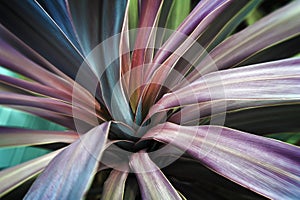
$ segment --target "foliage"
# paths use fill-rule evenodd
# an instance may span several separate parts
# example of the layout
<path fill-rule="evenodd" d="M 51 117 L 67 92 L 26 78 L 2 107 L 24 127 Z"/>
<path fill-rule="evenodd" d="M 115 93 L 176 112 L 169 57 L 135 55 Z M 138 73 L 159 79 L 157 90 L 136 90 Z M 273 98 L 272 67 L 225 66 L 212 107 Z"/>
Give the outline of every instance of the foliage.
<path fill-rule="evenodd" d="M 0 104 L 6 107 L 0 109 L 0 148 L 4 149 L 16 147 L 40 149 L 34 158 L 23 159 L 0 171 L 0 197 L 6 199 L 16 198 L 18 192 L 27 199 L 200 199 L 297 199 L 300 195 L 300 150 L 299 146 L 300 58 L 294 55 L 299 54 L 300 32 L 300 0 L 295 0 L 271 11 L 265 9 L 261 0 L 204 0 L 200 1 L 164 0 L 99 0 L 83 1 L 12 0 L 0 2 Z"/>

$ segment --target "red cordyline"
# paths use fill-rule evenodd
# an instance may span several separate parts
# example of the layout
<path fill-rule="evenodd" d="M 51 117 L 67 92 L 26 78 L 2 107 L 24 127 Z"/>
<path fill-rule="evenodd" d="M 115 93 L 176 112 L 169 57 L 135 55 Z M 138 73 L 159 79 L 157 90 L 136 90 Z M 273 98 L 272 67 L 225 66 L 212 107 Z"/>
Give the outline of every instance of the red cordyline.
<path fill-rule="evenodd" d="M 292 57 L 299 52 L 300 36 L 300 0 L 295 0 L 243 29 L 236 29 L 246 16 L 260 4 L 260 0 L 202 0 L 190 10 L 191 1 L 149 0 L 91 0 L 87 1 L 63 0 L 6 0 L 0 2 L 0 65 L 20 75 L 16 77 L 0 74 L 0 104 L 41 117 L 65 127 L 65 131 L 40 130 L 6 126 L 0 127 L 0 147 L 52 145 L 53 152 L 18 165 L 0 171 L 0 196 L 7 198 L 8 193 L 12 196 L 16 187 L 31 179 L 36 178 L 24 199 L 195 199 L 300 199 L 300 148 L 295 144 L 290 144 L 265 136 L 276 133 L 295 133 L 299 130 L 300 74 L 300 58 Z"/>

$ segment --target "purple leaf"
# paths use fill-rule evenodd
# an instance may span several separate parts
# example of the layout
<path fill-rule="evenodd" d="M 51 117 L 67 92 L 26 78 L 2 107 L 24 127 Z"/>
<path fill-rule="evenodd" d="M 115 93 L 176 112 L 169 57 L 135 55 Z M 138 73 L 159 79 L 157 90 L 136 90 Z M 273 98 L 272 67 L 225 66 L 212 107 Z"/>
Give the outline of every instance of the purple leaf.
<path fill-rule="evenodd" d="M 190 63 L 193 63 L 202 56 L 206 54 L 206 45 L 210 44 L 211 39 L 205 38 L 201 38 L 210 25 L 216 21 L 218 17 L 222 18 L 222 23 L 219 19 L 217 23 L 220 30 L 227 21 L 226 18 L 235 14 L 237 9 L 241 8 L 246 5 L 250 1 L 240 1 L 236 2 L 230 1 L 224 1 L 220 3 L 222 1 L 216 1 L 208 3 L 209 1 L 205 2 L 211 5 L 205 5 L 208 6 L 212 6 L 212 10 L 210 12 L 195 28 L 188 37 L 180 32 L 175 32 L 171 38 L 173 38 L 168 44 L 168 40 L 165 46 L 162 47 L 162 49 L 167 48 L 163 51 L 158 51 L 157 56 L 154 60 L 152 65 L 149 67 L 149 71 L 146 72 L 147 76 L 146 81 L 157 84 L 152 84 L 143 91 L 143 100 L 148 102 L 144 104 L 152 105 L 158 98 L 161 92 L 156 92 L 161 90 L 161 85 L 163 85 L 170 88 L 177 84 L 178 82 L 183 76 L 190 68 L 191 66 L 180 62 L 180 58 L 182 57 Z M 218 29 L 214 29 L 217 27 L 213 25 L 213 30 L 208 35 L 217 37 Z M 166 60 L 161 60 L 160 53 L 164 56 L 168 55 L 170 51 L 173 53 L 164 59 Z M 176 49 L 172 49 L 175 43 L 182 40 Z M 205 44 L 199 43 L 200 39 L 205 41 Z M 173 73 L 175 68 L 181 73 Z M 169 76 L 170 83 L 165 82 Z M 226 16 L 222 16 L 223 13 Z"/>
<path fill-rule="evenodd" d="M 231 107 L 235 109 L 254 106 L 257 105 L 257 101 L 264 105 L 273 104 L 277 101 L 279 103 L 291 101 L 299 101 L 300 97 L 300 59 L 298 58 L 284 60 L 260 64 L 216 72 L 208 74 L 200 78 L 189 85 L 164 95 L 152 109 L 149 114 L 150 115 L 156 112 L 180 106 L 202 103 L 212 107 L 213 107 L 216 100 L 222 100 L 225 102 L 221 102 L 221 109 L 226 112 L 226 100 L 234 100 L 232 105 L 229 104 L 229 108 Z M 201 111 L 199 107 L 197 111 Z M 238 103 L 234 103 L 235 100 Z"/>
<path fill-rule="evenodd" d="M 275 60 L 278 60 L 292 57 L 299 53 L 300 51 L 300 47 L 296 44 L 300 44 L 300 34 L 295 36 L 287 39 L 278 44 L 276 44 L 260 51 L 254 54 L 254 55 L 239 63 L 236 67 L 244 66 L 252 64 L 267 62 Z"/>
<path fill-rule="evenodd" d="M 233 35 L 227 39 L 210 52 L 208 59 L 204 59 L 197 67 L 196 65 L 196 70 L 190 74 L 187 78 L 190 82 L 202 75 L 218 69 L 224 69 L 236 66 L 238 64 L 254 54 L 268 47 L 278 43 L 296 35 L 299 35 L 299 31 L 300 21 L 296 20 L 300 13 L 300 1 L 293 1 L 288 5 L 279 9 L 256 23 L 237 33 Z M 212 68 L 216 65 L 217 69 Z M 213 62 L 210 62 L 212 58 Z"/>
<path fill-rule="evenodd" d="M 30 60 L 26 57 L 9 43 L 9 38 L 5 38 L 10 36 L 12 40 L 14 38 L 4 27 L 0 26 L 0 45 L 1 43 L 0 52 L 0 64 L 5 67 L 23 75 L 36 81 L 46 85 L 50 87 L 53 87 L 66 92 L 70 92 L 72 89 L 71 85 L 67 81 L 48 71 L 37 64 Z M 34 71 L 36 73 L 31 73 Z"/>
<path fill-rule="evenodd" d="M 67 143 L 71 143 L 75 141 L 79 137 L 78 133 L 71 131 L 58 131 L 36 130 L 26 129 L 16 128 L 4 127 L 0 127 L 0 146 L 3 147 L 9 146 L 32 145 L 44 144 L 60 142 Z"/>
<path fill-rule="evenodd" d="M 0 50 L 0 56 L 1 54 L 0 63 L 1 65 L 6 67 L 11 70 L 21 74 L 42 84 L 56 89 L 59 93 L 64 92 L 70 96 L 72 95 L 72 91 L 75 87 L 77 94 L 72 97 L 82 104 L 95 104 L 94 99 L 92 95 L 88 93 L 86 89 L 76 83 L 69 77 L 62 72 L 50 63 L 44 58 L 15 36 L 4 27 L 0 24 L 0 43 L 2 44 Z M 98 104 L 96 104 L 96 108 L 100 108 Z M 36 73 L 32 73 L 33 70 Z"/>
<path fill-rule="evenodd" d="M 145 0 L 141 2 L 141 12 L 142 14 L 139 21 L 138 31 L 134 50 L 132 54 L 132 63 L 131 68 L 134 68 L 140 66 L 145 63 L 149 63 L 152 60 L 151 53 L 148 56 L 147 52 L 148 50 L 147 48 L 152 38 L 154 33 L 152 28 L 155 27 L 158 20 L 159 15 L 163 2 L 162 0 L 153 1 L 149 0 Z"/>
<path fill-rule="evenodd" d="M 105 182 L 104 188 L 103 190 L 102 199 L 123 199 L 125 186 L 125 183 L 128 176 L 128 172 L 124 171 L 124 172 L 122 171 L 112 170 L 108 178 Z"/>
<path fill-rule="evenodd" d="M 30 60 L 43 68 L 47 69 L 58 75 L 68 81 L 72 81 L 72 79 L 71 79 L 47 60 L 25 43 L 8 30 L 2 25 L 0 25 L 0 33 L 1 39 L 5 40 L 6 43 L 16 51 L 20 53 Z"/>
<path fill-rule="evenodd" d="M 70 116 L 66 116 L 66 115 L 60 113 L 47 110 L 34 107 L 27 106 L 23 106 L 5 105 L 11 108 L 27 112 L 28 113 L 38 116 L 53 122 L 61 125 L 67 128 L 72 130 L 76 130 L 76 128 L 74 124 L 74 118 Z"/>
<path fill-rule="evenodd" d="M 31 178 L 35 176 L 43 170 L 48 164 L 61 150 L 58 150 L 40 157 L 26 162 L 16 166 L 0 171 L 0 179 L 1 183 L 0 188 L 0 198 L 8 192 L 20 185 Z"/>
<path fill-rule="evenodd" d="M 222 100 L 214 100 L 207 102 L 185 106 L 179 111 L 175 113 L 170 117 L 168 121 L 179 124 L 193 124 L 197 123 L 204 118 L 211 117 L 211 116 L 215 118 L 217 116 L 221 117 L 226 115 L 226 121 L 228 113 L 252 109 L 267 107 L 274 107 L 280 105 L 287 105 L 298 104 L 300 100 L 298 99 L 290 99 L 292 100 L 286 99 L 240 99 L 242 100 L 236 99 L 233 100 L 229 99 Z M 242 122 L 240 123 L 244 123 L 247 121 L 241 120 L 236 120 Z M 276 114 L 276 109 L 275 112 Z M 284 116 L 279 116 L 282 117 Z"/>
<path fill-rule="evenodd" d="M 270 198 L 277 199 L 291 199 L 299 197 L 300 193 L 299 189 L 300 185 L 300 148 L 295 146 L 284 143 L 276 140 L 254 135 L 236 130 L 218 126 L 195 126 L 185 127 L 170 123 L 165 123 L 149 131 L 143 138 L 154 139 L 165 143 L 169 143 L 181 149 L 184 149 L 189 154 L 200 161 L 205 165 L 223 176 L 247 188 Z"/>
<path fill-rule="evenodd" d="M 224 4 L 224 5 L 230 1 L 226 0 L 219 0 L 215 1 L 203 0 L 205 1 L 200 1 L 198 4 L 187 17 L 178 28 L 179 29 L 175 30 L 183 34 L 184 35 L 190 35 L 208 15 L 210 13 L 211 13 L 216 10 L 220 7 L 220 5 Z M 186 37 L 178 37 L 178 34 L 175 34 L 170 36 L 170 37 L 163 46 L 158 52 L 155 57 L 155 62 L 158 63 L 162 63 L 169 56 L 170 52 L 165 51 L 166 49 L 169 51 L 175 51 L 181 44 L 185 38 Z M 214 15 L 217 16 L 217 14 Z M 207 26 L 207 24 L 204 25 Z"/>
<path fill-rule="evenodd" d="M 56 49 L 60 42 L 54 42 L 58 38 L 63 37 L 61 44 L 69 43 L 71 41 L 64 41 L 66 36 L 61 34 L 61 31 L 53 21 L 36 2 L 27 2 L 21 5 L 17 2 L 14 2 L 14 9 L 20 6 L 20 9 L 31 10 L 31 6 L 38 10 L 36 16 L 32 16 L 35 18 L 41 14 L 44 20 L 49 20 L 50 22 L 41 25 L 48 24 L 46 28 L 42 28 L 34 30 L 30 29 L 26 32 L 18 30 L 16 35 L 12 26 L 12 30 L 4 26 L 0 25 L 0 40 L 1 44 L 0 53 L 1 57 L 0 62 L 1 65 L 26 76 L 41 83 L 71 93 L 74 82 L 71 78 L 74 78 L 77 74 L 77 69 L 81 66 L 83 59 L 81 55 L 78 55 L 70 61 L 68 56 L 61 56 L 65 53 L 56 54 L 61 51 Z M 84 102 L 91 102 L 90 94 L 87 95 L 87 90 L 89 85 L 97 83 L 96 77 L 89 68 L 83 68 L 87 65 L 82 65 L 83 71 L 81 75 L 84 81 L 80 80 L 78 81 L 87 88 L 80 87 L 80 99 Z M 40 32 L 40 30 L 46 30 L 46 38 L 54 30 L 48 31 L 49 27 L 53 28 L 51 25 L 55 26 L 56 31 L 54 40 L 49 39 L 45 41 L 44 38 L 40 39 L 40 34 L 42 35 L 45 33 L 38 33 L 37 36 L 35 31 Z M 50 40 L 52 41 L 45 56 L 42 48 L 48 45 Z M 19 20 L 20 26 L 27 30 L 24 26 L 23 20 Z M 12 6 L 10 5 L 0 5 L 0 9 L 4 9 L 1 7 Z M 20 41 L 21 35 L 27 39 L 21 40 Z M 18 19 L 18 17 L 13 17 L 10 19 Z M 32 45 L 32 38 L 34 38 L 34 41 Z M 75 48 L 71 44 L 71 48 Z M 30 72 L 35 71 L 35 74 Z M 27 17 L 21 19 L 27 19 Z M 36 24 L 40 24 L 40 20 L 39 22 Z M 60 49 L 65 49 L 61 47 Z M 8 16 L 12 13 L 9 13 Z"/>
<path fill-rule="evenodd" d="M 83 61 L 83 56 L 76 48 L 54 21 L 36 1 L 17 1 L 13 0 L 8 2 L 1 2 L 0 7 L 1 15 L 0 22 L 9 30 L 33 49 L 66 74 L 73 78 L 74 78 L 79 67 Z M 87 80 L 91 80 L 92 77 Z"/>
<path fill-rule="evenodd" d="M 0 74 L 0 82 L 1 82 L 6 85 L 23 90 L 27 92 L 34 93 L 32 94 L 37 93 L 41 95 L 48 96 L 63 100 L 68 102 L 72 102 L 72 97 L 70 94 L 60 90 L 55 89 L 51 87 L 40 84 L 36 82 L 23 80 L 21 79 L 3 75 Z"/>
<path fill-rule="evenodd" d="M 25 106 L 29 106 L 43 109 L 56 112 L 59 113 L 72 117 L 74 117 L 74 113 L 76 113 L 75 117 L 77 117 L 83 121 L 84 121 L 91 124 L 92 125 L 96 125 L 99 123 L 96 119 L 97 116 L 92 116 L 97 114 L 82 109 L 54 99 L 39 97 L 25 95 L 12 93 L 8 92 L 0 92 L 0 104 L 9 105 Z"/>
<path fill-rule="evenodd" d="M 162 0 L 153 1 L 149 0 L 145 0 L 141 2 L 141 12 L 142 14 L 140 18 L 136 40 L 133 53 L 132 54 L 132 58 L 129 85 L 129 93 L 133 97 L 129 100 L 134 111 L 137 107 L 139 99 L 141 94 L 142 88 L 144 81 L 144 74 L 145 68 L 143 65 L 151 63 L 153 56 L 154 49 L 153 48 L 155 41 L 155 34 L 156 32 L 154 28 L 157 26 L 159 15 L 163 4 Z"/>
<path fill-rule="evenodd" d="M 146 152 L 140 152 L 132 155 L 131 159 L 129 164 L 131 169 L 135 172 L 138 180 L 141 193 L 143 199 L 159 199 L 163 197 L 164 199 L 173 200 L 177 199 L 181 200 L 182 199 L 164 175 L 160 170 L 151 160 Z"/>
<path fill-rule="evenodd" d="M 83 198 L 91 183 L 93 176 L 96 171 L 103 153 L 107 139 L 110 123 L 103 123 L 90 131 L 66 148 L 53 159 L 44 171 L 36 180 L 25 197 L 25 199 L 79 199 Z"/>

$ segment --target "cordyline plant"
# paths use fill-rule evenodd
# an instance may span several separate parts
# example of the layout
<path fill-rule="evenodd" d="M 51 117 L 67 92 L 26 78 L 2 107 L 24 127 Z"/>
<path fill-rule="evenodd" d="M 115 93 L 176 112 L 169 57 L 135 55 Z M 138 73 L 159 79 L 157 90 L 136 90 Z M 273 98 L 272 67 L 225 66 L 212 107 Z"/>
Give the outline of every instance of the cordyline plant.
<path fill-rule="evenodd" d="M 41 130 L 7 126 L 0 128 L 0 147 L 27 146 L 51 147 L 52 152 L 18 165 L 0 171 L 0 196 L 12 195 L 17 187 L 34 180 L 24 199 L 27 199 L 218 199 L 300 199 L 300 149 L 296 143 L 290 144 L 270 138 L 268 134 L 295 134 L 299 131 L 300 73 L 300 58 L 294 57 L 300 50 L 300 1 L 295 0 L 260 19 L 245 28 L 238 26 L 262 2 L 258 0 L 202 0 L 197 3 L 188 1 L 148 0 L 93 0 L 89 1 L 57 0 L 12 0 L 0 2 L 0 65 L 19 76 L 0 75 L 0 104 L 41 117 L 63 126 L 65 130 Z"/>

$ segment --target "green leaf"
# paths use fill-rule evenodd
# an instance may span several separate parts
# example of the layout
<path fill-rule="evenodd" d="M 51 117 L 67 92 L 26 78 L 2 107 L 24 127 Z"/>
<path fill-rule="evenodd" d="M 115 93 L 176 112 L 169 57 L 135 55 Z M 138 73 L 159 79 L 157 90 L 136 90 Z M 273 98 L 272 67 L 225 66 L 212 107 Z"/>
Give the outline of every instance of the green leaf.
<path fill-rule="evenodd" d="M 1 148 L 0 151 L 0 168 L 5 168 L 14 166 L 19 164 L 33 159 L 37 157 L 39 157 L 50 152 L 49 150 L 42 149 L 34 147 L 29 147 L 23 148 L 25 147 L 21 147 L 13 148 L 7 147 L 5 148 Z"/>
<path fill-rule="evenodd" d="M 138 24 L 138 0 L 130 0 L 129 7 L 129 14 L 128 12 L 129 18 L 129 29 L 133 29 L 137 28 Z"/>
<path fill-rule="evenodd" d="M 20 78 L 22 76 L 18 74 L 13 72 L 12 71 L 0 66 L 0 74 L 7 75 L 8 76 Z"/>
<path fill-rule="evenodd" d="M 295 57 L 300 57 L 300 53 L 299 53 L 294 56 Z"/>
<path fill-rule="evenodd" d="M 268 137 L 279 140 L 292 144 L 299 145 L 300 143 L 300 132 L 287 132 L 283 133 L 278 133 L 266 135 L 266 137 Z"/>
<path fill-rule="evenodd" d="M 65 128 L 59 125 L 41 118 L 21 111 L 10 108 L 4 107 L 5 106 L 0 106 L 0 126 L 16 127 L 20 128 L 24 128 L 38 130 L 54 130 L 61 131 L 66 130 Z"/>
<path fill-rule="evenodd" d="M 166 28 L 175 30 L 188 15 L 190 13 L 191 5 L 190 0 L 184 0 L 186 1 L 178 0 L 174 0 L 167 20 L 166 27 Z"/>
<path fill-rule="evenodd" d="M 263 17 L 263 14 L 259 8 L 252 10 L 251 14 L 250 12 L 249 14 L 246 18 L 246 22 L 248 25 L 252 25 L 253 24 L 257 21 Z"/>
<path fill-rule="evenodd" d="M 65 130 L 65 128 L 61 126 L 36 116 L 23 112 L 13 109 L 0 106 L 0 126 L 14 127 L 31 129 L 38 130 L 38 129 L 45 130 Z M 0 148 L 0 168 L 5 168 L 13 166 L 43 155 L 49 152 L 49 151 L 40 148 L 30 147 L 20 147 L 16 148 Z"/>
<path fill-rule="evenodd" d="M 1 197 L 5 194 L 36 175 L 42 171 L 47 165 L 60 151 L 61 150 L 58 150 L 38 158 L 32 160 L 13 167 L 4 170 L 0 172 L 0 183 L 1 181 L 0 190 L 0 197 Z"/>
<path fill-rule="evenodd" d="M 15 127 L 31 129 L 39 130 L 37 129 L 50 130 L 65 130 L 65 128 L 61 126 L 41 118 L 30 114 L 6 107 L 0 106 L 0 126 Z M 49 153 L 49 150 L 33 147 L 17 147 L 13 148 L 9 147 L 0 148 L 0 169 L 11 167 L 30 160 L 43 155 Z M 0 66 L 0 74 L 18 78 L 25 79 L 25 77 Z"/>

